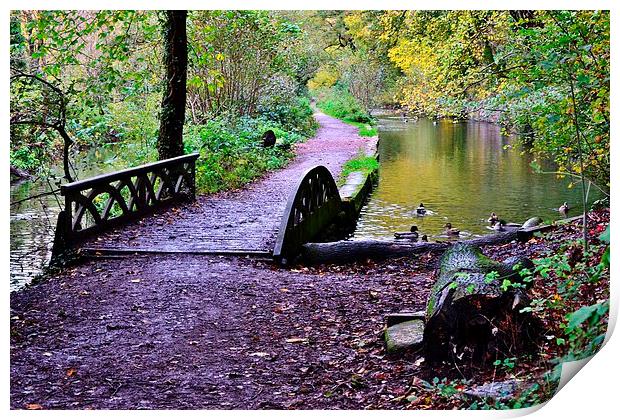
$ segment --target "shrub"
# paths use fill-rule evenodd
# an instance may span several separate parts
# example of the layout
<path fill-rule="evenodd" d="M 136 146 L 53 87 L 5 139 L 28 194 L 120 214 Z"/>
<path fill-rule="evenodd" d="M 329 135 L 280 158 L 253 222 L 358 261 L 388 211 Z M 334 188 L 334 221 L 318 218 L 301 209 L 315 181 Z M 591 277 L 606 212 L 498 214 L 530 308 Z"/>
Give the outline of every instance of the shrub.
<path fill-rule="evenodd" d="M 319 98 L 317 105 L 324 113 L 347 122 L 370 123 L 372 119 L 355 98 L 347 91 L 339 87 L 335 87 L 327 90 L 324 89 L 316 92 Z"/>
<path fill-rule="evenodd" d="M 304 136 L 295 132 L 286 130 L 278 123 L 261 117 L 257 118 L 244 117 L 233 121 L 222 119 L 214 119 L 203 125 L 188 127 L 185 136 L 185 149 L 187 153 L 199 151 L 201 155 L 196 164 L 196 182 L 198 191 L 209 193 L 230 189 L 238 188 L 255 179 L 267 171 L 283 167 L 293 155 L 288 145 L 304 140 Z M 269 129 L 273 130 L 278 140 L 276 147 L 268 148 L 262 148 L 262 134 Z"/>

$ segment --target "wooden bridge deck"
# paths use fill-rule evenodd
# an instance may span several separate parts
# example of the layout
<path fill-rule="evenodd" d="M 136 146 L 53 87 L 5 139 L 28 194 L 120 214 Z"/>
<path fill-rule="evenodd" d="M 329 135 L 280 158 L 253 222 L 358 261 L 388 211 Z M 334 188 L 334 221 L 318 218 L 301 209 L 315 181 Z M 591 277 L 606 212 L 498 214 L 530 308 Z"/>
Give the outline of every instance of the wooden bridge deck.
<path fill-rule="evenodd" d="M 81 246 L 93 251 L 130 252 L 141 252 L 254 253 L 272 253 L 288 196 L 304 172 L 314 165 L 325 165 L 337 179 L 343 164 L 358 154 L 360 148 L 365 148 L 369 138 L 359 137 L 357 128 L 318 112 L 315 116 L 320 125 L 317 136 L 297 146 L 297 155 L 294 161 L 285 168 L 271 173 L 241 190 L 200 197 L 193 203 L 175 206 L 171 210 L 165 211 L 94 237 Z"/>

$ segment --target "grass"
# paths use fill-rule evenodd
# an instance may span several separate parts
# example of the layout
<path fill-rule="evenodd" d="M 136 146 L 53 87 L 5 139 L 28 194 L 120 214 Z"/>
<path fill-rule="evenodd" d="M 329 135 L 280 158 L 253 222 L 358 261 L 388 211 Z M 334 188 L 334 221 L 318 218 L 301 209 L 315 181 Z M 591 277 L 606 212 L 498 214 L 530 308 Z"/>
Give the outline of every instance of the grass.
<path fill-rule="evenodd" d="M 359 128 L 359 135 L 363 137 L 373 137 L 377 135 L 376 123 L 369 114 L 365 111 L 355 98 L 347 92 L 333 88 L 319 93 L 321 97 L 317 102 L 317 107 L 325 114 L 331 116 L 351 125 L 355 126 Z"/>
<path fill-rule="evenodd" d="M 377 136 L 378 132 L 377 127 L 372 125 L 371 123 L 364 123 L 343 119 L 342 121 L 348 124 L 355 126 L 359 128 L 358 134 L 362 137 L 372 137 Z"/>
<path fill-rule="evenodd" d="M 379 169 L 379 161 L 375 157 L 369 156 L 365 156 L 361 150 L 358 156 L 346 162 L 343 166 L 340 177 L 340 185 L 344 184 L 349 175 L 354 172 L 361 172 L 367 174 Z"/>

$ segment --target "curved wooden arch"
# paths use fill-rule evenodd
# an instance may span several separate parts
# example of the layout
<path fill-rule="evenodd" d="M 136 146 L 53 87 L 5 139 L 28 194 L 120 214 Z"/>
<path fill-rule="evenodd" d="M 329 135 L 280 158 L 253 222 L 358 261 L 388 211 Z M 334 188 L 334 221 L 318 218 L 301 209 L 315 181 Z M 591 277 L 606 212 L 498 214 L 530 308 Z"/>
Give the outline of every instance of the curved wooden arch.
<path fill-rule="evenodd" d="M 274 259 L 284 263 L 297 255 L 302 245 L 310 241 L 332 222 L 342 209 L 342 203 L 337 186 L 331 173 L 325 166 L 316 166 L 306 171 L 289 197 L 280 227 L 273 253 Z"/>

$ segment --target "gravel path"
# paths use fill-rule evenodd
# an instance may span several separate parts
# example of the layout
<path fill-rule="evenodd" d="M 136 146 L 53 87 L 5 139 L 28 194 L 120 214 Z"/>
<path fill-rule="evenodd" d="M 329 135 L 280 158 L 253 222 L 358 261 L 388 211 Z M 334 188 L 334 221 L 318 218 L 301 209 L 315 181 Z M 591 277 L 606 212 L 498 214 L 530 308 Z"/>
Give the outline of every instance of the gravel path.
<path fill-rule="evenodd" d="M 77 409 L 286 409 L 332 408 L 351 409 L 400 407 L 402 402 L 391 400 L 405 391 L 413 374 L 417 374 L 416 357 L 390 359 L 385 354 L 381 337 L 385 313 L 402 310 L 419 310 L 424 307 L 431 274 L 413 266 L 366 266 L 283 270 L 264 262 L 244 258 L 171 255 L 95 260 L 11 296 L 11 408 Z"/>
<path fill-rule="evenodd" d="M 167 251 L 243 250 L 272 252 L 280 222 L 289 195 L 304 172 L 315 165 L 325 165 L 337 179 L 343 164 L 352 158 L 373 139 L 359 136 L 357 128 L 318 112 L 315 116 L 320 126 L 316 136 L 304 143 L 297 145 L 295 160 L 285 168 L 271 173 L 241 190 L 208 196 L 199 197 L 195 203 L 179 206 L 173 211 L 164 212 L 99 236 L 86 243 L 84 247 L 114 249 L 147 249 Z"/>
<path fill-rule="evenodd" d="M 189 408 L 194 409 L 377 408 L 399 405 L 392 397 L 403 392 L 415 366 L 405 360 L 386 358 L 381 337 L 384 315 L 391 311 L 423 308 L 431 275 L 417 267 L 377 267 L 372 264 L 330 270 L 301 268 L 286 270 L 256 259 L 180 254 L 135 256 L 123 259 L 93 259 L 11 295 L 11 407 L 18 409 L 122 409 Z M 343 164 L 374 140 L 357 136 L 357 129 L 322 114 L 316 115 L 321 126 L 316 137 L 298 146 L 296 159 L 285 169 L 274 172 L 243 190 L 199 198 L 197 202 L 162 213 L 92 241 L 90 245 L 104 247 L 159 248 L 163 250 L 190 250 L 232 247 L 271 249 L 289 192 L 304 171 L 318 163 L 326 166 L 337 176 Z"/>

